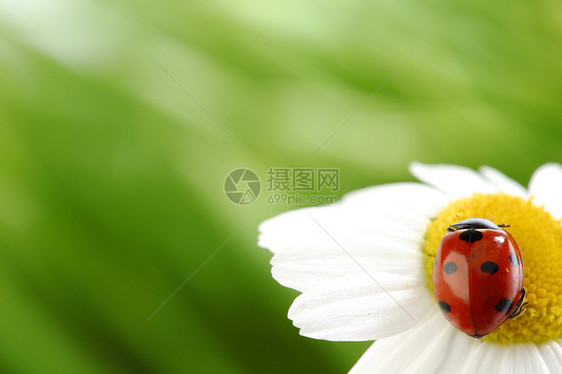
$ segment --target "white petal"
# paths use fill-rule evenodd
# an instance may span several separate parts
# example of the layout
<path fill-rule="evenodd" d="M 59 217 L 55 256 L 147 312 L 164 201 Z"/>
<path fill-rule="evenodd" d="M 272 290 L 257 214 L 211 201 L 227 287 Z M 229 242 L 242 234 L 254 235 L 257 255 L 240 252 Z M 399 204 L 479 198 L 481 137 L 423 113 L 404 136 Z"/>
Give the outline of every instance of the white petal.
<path fill-rule="evenodd" d="M 538 349 L 546 365 L 549 369 L 551 373 L 557 373 L 562 371 L 562 348 L 559 342 L 551 341 L 552 342 L 545 343 L 538 346 Z"/>
<path fill-rule="evenodd" d="M 554 163 L 550 163 L 542 166 L 537 169 L 531 178 L 529 185 L 529 191 L 532 196 L 534 196 L 534 203 L 539 206 L 544 205 L 545 209 L 549 212 L 556 218 L 562 217 L 562 165 Z"/>
<path fill-rule="evenodd" d="M 291 309 L 290 316 L 303 335 L 330 340 L 372 340 L 398 333 L 410 327 L 426 313 L 435 304 L 425 285 L 426 279 L 423 266 L 425 260 L 421 252 L 425 231 L 431 219 L 447 201 L 444 194 L 430 187 L 417 183 L 407 183 L 368 188 L 348 195 L 340 203 L 327 206 L 302 209 L 282 214 L 261 224 L 258 244 L 273 251 L 272 273 L 277 282 L 303 292 L 296 300 Z M 369 275 L 377 281 L 395 297 L 396 302 L 383 291 Z M 401 305 L 413 316 L 414 320 L 402 310 Z"/>
<path fill-rule="evenodd" d="M 544 352 L 541 351 L 532 343 L 500 345 L 483 341 L 472 340 L 472 344 L 461 357 L 454 359 L 448 358 L 439 369 L 439 372 L 458 372 L 462 374 L 481 373 L 487 374 L 508 373 L 540 373 L 538 374 L 558 373 L 560 370 L 559 362 L 560 358 L 559 353 L 553 353 L 546 348 Z M 452 355 L 451 351 L 446 355 Z M 455 342 L 455 347 L 459 342 Z"/>
<path fill-rule="evenodd" d="M 515 196 L 519 196 L 524 198 L 528 198 L 528 194 L 525 188 L 520 184 L 514 180 L 508 177 L 499 171 L 493 168 L 487 166 L 483 166 L 479 168 L 479 172 L 490 181 L 498 187 L 501 192 Z"/>
<path fill-rule="evenodd" d="M 430 314 L 421 322 L 411 329 L 395 336 L 378 340 L 370 347 L 352 369 L 350 373 L 357 374 L 366 373 L 370 374 L 383 373 L 450 373 L 454 372 L 463 374 L 480 373 L 488 374 L 509 373 L 559 373 L 562 366 L 562 350 L 559 344 L 555 342 L 544 344 L 538 348 L 532 343 L 504 345 L 500 345 L 472 339 L 456 329 L 434 308 Z"/>
<path fill-rule="evenodd" d="M 410 172 L 418 179 L 433 186 L 442 191 L 452 196 L 457 197 L 469 196 L 476 192 L 485 193 L 495 193 L 499 191 L 498 187 L 473 170 L 468 168 L 452 165 L 439 164 L 435 165 L 427 165 L 417 162 L 410 163 Z"/>
<path fill-rule="evenodd" d="M 302 291 L 318 286 L 323 282 L 342 276 L 363 273 L 357 262 L 371 273 L 380 271 L 401 274 L 417 275 L 422 270 L 423 258 L 420 250 L 423 243 L 424 233 L 430 221 L 430 217 L 438 211 L 445 200 L 440 192 L 417 183 L 410 183 L 371 188 L 355 192 L 344 198 L 343 203 L 322 207 L 302 209 L 282 214 L 261 224 L 258 245 L 270 249 L 275 255 L 271 260 L 273 277 L 283 285 Z"/>
<path fill-rule="evenodd" d="M 316 222 L 310 219 L 311 214 L 328 232 L 343 232 L 352 237 L 356 232 L 383 233 L 392 237 L 402 237 L 406 240 L 414 238 L 417 245 L 417 239 L 422 237 L 431 217 L 435 215 L 447 201 L 444 195 L 434 189 L 418 183 L 401 183 L 372 187 L 350 193 L 344 197 L 341 203 L 320 207 L 301 209 L 285 213 L 264 222 L 259 227 L 260 234 L 258 245 L 267 248 L 275 253 L 291 248 L 307 247 L 300 243 L 315 243 L 320 246 L 316 239 L 328 241 L 326 235 Z"/>
<path fill-rule="evenodd" d="M 426 287 L 415 278 L 407 276 L 379 273 L 375 275 L 365 273 L 326 282 L 320 287 L 309 290 L 298 297 L 289 310 L 289 318 L 293 320 L 295 325 L 300 328 L 302 335 L 318 339 L 352 341 L 373 340 L 396 334 L 414 326 L 420 320 L 431 310 L 435 303 Z"/>
<path fill-rule="evenodd" d="M 555 342 L 544 344 L 537 348 L 533 343 L 505 345 L 500 345 L 472 339 L 456 329 L 434 308 L 430 314 L 421 322 L 411 329 L 395 336 L 378 340 L 372 345 L 356 364 L 350 372 L 354 374 L 367 373 L 371 374 L 382 373 L 450 373 L 454 372 L 463 374 L 480 373 L 488 374 L 509 373 L 559 373 L 562 362 L 562 350 L 559 344 Z"/>
<path fill-rule="evenodd" d="M 461 374 L 483 373 L 485 374 L 512 373 L 516 372 L 516 364 L 513 356 L 517 346 L 511 345 L 500 345 L 483 341 L 475 341 L 473 348 L 465 358 L 460 369 Z M 442 369 L 447 369 L 459 371 L 459 362 L 450 361 Z"/>
<path fill-rule="evenodd" d="M 444 372 L 456 371 L 462 374 L 481 373 L 487 374 L 508 373 L 533 373 L 546 374 L 550 373 L 545 361 L 537 348 L 533 343 L 502 345 L 482 341 L 477 343 L 466 357 L 463 362 L 456 362 L 448 360 L 448 364 L 439 369 Z"/>
<path fill-rule="evenodd" d="M 426 185 L 419 183 L 395 183 L 369 187 L 354 191 L 344 196 L 343 201 L 347 204 L 363 206 L 366 209 L 374 210 L 375 212 L 380 210 L 391 211 L 397 208 L 407 208 L 422 215 L 426 215 L 430 212 L 439 211 L 442 206 L 447 203 L 446 197 L 439 191 Z"/>
<path fill-rule="evenodd" d="M 335 245 L 333 238 L 343 243 L 351 241 L 360 242 L 359 236 L 395 237 L 402 238 L 401 242 L 419 244 L 419 240 L 423 238 L 423 233 L 429 223 L 429 218 L 403 209 L 397 209 L 392 212 L 393 216 L 387 215 L 383 211 L 373 212 L 368 209 L 340 204 L 322 207 L 301 209 L 285 213 L 264 222 L 259 226 L 260 234 L 257 245 L 268 249 L 276 254 L 291 251 L 305 252 L 312 248 L 323 248 Z"/>
<path fill-rule="evenodd" d="M 474 347 L 473 339 L 468 337 L 454 328 L 443 316 L 436 307 L 424 320 L 411 329 L 398 335 L 376 341 L 361 358 L 349 373 L 357 374 L 366 373 L 372 374 L 381 373 L 426 373 L 447 372 L 439 370 L 446 361 L 462 362 Z M 457 372 L 461 366 L 456 366 L 452 372 Z"/>
<path fill-rule="evenodd" d="M 483 373 L 482 374 L 494 373 L 499 365 L 497 360 L 500 356 L 495 352 L 495 347 L 480 341 L 476 344 L 472 343 L 471 348 L 465 355 L 461 362 L 458 361 L 454 362 L 449 359 L 441 370 L 447 370 L 447 367 L 455 367 L 457 372 L 461 374 Z M 489 367 L 485 365 L 492 365 Z M 462 365 L 458 365 L 462 363 Z"/>
<path fill-rule="evenodd" d="M 421 265 L 424 260 L 424 255 L 418 250 L 395 241 L 383 240 L 366 234 L 347 240 L 336 241 L 331 240 L 321 247 L 310 246 L 305 252 L 290 250 L 276 254 L 271 260 L 273 277 L 284 286 L 301 291 L 305 291 L 320 285 L 323 281 L 327 281 L 332 279 L 361 273 L 362 268 L 373 274 L 380 272 L 399 274 L 412 276 L 417 275 L 422 279 L 424 274 Z"/>
<path fill-rule="evenodd" d="M 519 373 L 523 374 L 528 373 L 547 374 L 551 373 L 549 369 L 538 349 L 533 343 L 528 343 L 526 344 L 519 344 L 513 345 L 509 351 L 509 356 L 506 361 L 511 361 L 513 365 L 511 373 Z M 559 372 L 559 369 L 554 372 Z"/>

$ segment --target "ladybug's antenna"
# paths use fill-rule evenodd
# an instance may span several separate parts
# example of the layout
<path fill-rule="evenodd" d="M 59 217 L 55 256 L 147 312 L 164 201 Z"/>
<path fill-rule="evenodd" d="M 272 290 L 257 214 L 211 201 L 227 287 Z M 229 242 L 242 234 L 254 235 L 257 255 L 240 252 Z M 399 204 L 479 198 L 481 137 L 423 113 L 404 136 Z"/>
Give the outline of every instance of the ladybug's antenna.
<path fill-rule="evenodd" d="M 510 227 L 510 224 L 504 223 L 500 223 L 502 224 L 497 224 L 497 226 L 501 228 Z M 493 214 L 490 214 L 491 218 L 492 218 L 491 221 L 494 222 L 494 218 Z"/>

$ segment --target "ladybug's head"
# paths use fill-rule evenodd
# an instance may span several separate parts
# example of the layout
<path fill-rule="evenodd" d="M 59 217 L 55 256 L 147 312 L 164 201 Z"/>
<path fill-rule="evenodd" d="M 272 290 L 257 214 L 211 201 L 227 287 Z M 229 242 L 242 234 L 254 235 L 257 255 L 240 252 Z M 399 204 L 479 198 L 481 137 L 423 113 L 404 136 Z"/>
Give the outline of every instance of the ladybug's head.
<path fill-rule="evenodd" d="M 446 231 L 452 231 L 470 229 L 480 229 L 497 230 L 501 230 L 501 227 L 489 220 L 481 218 L 477 218 L 473 217 L 449 226 Z"/>

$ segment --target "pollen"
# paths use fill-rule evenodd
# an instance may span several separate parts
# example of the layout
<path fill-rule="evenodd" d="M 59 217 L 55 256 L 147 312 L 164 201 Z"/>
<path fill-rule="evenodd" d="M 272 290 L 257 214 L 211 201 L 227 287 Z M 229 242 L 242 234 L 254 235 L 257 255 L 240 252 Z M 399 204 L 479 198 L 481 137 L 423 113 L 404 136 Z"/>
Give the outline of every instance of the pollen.
<path fill-rule="evenodd" d="M 531 199 L 525 199 L 505 194 L 476 194 L 471 197 L 455 200 L 442 210 L 427 228 L 423 250 L 427 255 L 425 264 L 428 288 L 433 296 L 432 276 L 434 257 L 448 226 L 471 217 L 487 218 L 497 224 L 506 224 L 505 230 L 511 233 L 521 252 L 525 272 L 523 285 L 526 290 L 526 311 L 514 319 L 508 319 L 499 327 L 488 335 L 483 340 L 487 342 L 503 344 L 530 342 L 539 343 L 555 340 L 562 336 L 562 262 L 562 222 L 554 218 L 541 207 L 534 205 Z"/>

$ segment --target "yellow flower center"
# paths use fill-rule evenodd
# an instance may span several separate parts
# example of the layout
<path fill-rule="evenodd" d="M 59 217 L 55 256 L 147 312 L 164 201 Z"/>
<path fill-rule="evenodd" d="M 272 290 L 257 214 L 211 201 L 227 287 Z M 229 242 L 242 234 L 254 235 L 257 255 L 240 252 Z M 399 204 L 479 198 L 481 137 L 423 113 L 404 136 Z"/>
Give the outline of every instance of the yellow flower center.
<path fill-rule="evenodd" d="M 471 217 L 487 218 L 497 224 L 505 223 L 511 226 L 504 229 L 510 232 L 517 243 L 522 255 L 525 274 L 523 283 L 526 290 L 526 311 L 520 316 L 513 319 L 508 319 L 498 328 L 485 337 L 485 341 L 494 343 L 527 342 L 539 343 L 551 340 L 557 340 L 562 334 L 562 261 L 562 223 L 542 208 L 536 206 L 529 200 L 505 194 L 476 194 L 471 197 L 457 200 L 451 203 L 432 221 L 427 230 L 423 251 L 428 254 L 425 266 L 427 274 L 428 286 L 433 296 L 432 276 L 434 257 L 428 255 L 435 255 L 441 240 L 448 226 Z"/>

